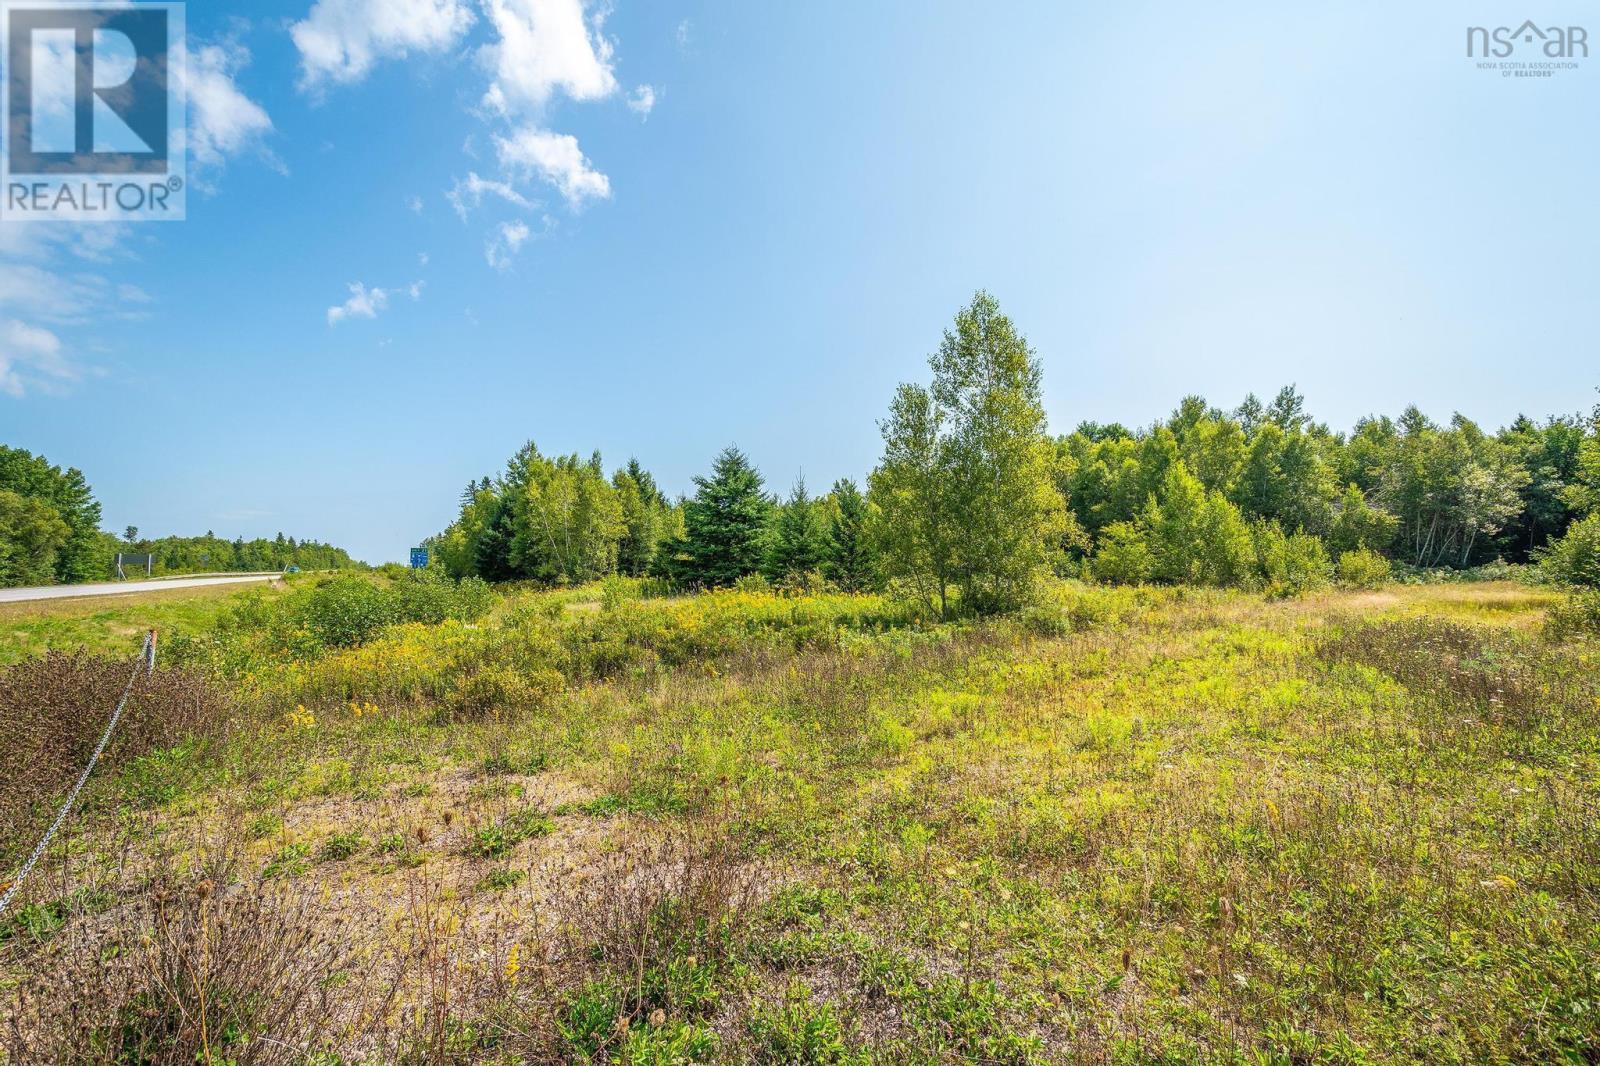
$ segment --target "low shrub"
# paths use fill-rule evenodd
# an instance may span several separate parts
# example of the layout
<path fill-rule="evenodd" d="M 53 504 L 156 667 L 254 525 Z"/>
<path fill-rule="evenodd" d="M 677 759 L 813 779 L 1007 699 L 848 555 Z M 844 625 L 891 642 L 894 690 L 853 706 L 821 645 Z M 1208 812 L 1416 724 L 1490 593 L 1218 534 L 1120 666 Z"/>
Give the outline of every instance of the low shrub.
<path fill-rule="evenodd" d="M 1557 640 L 1563 639 L 1600 637 L 1600 589 L 1576 592 L 1550 608 L 1546 622 L 1546 634 Z"/>
<path fill-rule="evenodd" d="M 1564 585 L 1600 590 L 1600 512 L 1573 524 L 1562 538 L 1554 543 L 1542 554 L 1541 567 L 1553 580 Z"/>
<path fill-rule="evenodd" d="M 562 691 L 565 681 L 560 673 L 549 668 L 520 671 L 513 667 L 494 664 L 458 673 L 449 681 L 440 710 L 440 718 L 446 721 L 476 721 L 493 717 L 500 713 L 541 705 Z"/>
<path fill-rule="evenodd" d="M 277 888 L 235 888 L 223 891 L 210 879 L 175 887 L 162 883 L 136 902 L 125 906 L 108 921 L 77 936 L 58 938 L 36 963 L 35 977 L 19 986 L 9 1024 L 0 1041 L 10 1062 L 161 1066 L 188 1066 L 209 1062 L 251 1066 L 287 1066 L 312 1061 L 336 1035 L 348 1039 L 349 1017 L 341 1017 L 333 993 L 347 983 L 355 965 L 351 942 L 317 922 L 309 896 Z"/>
<path fill-rule="evenodd" d="M 1271 598 L 1292 598 L 1325 587 L 1329 580 L 1331 568 L 1326 550 L 1320 538 L 1304 533 L 1286 533 L 1275 523 L 1256 524 L 1253 530 L 1258 565 L 1266 583 L 1265 592 Z"/>
<path fill-rule="evenodd" d="M 307 630 L 323 647 L 348 647 L 365 643 L 386 626 L 413 622 L 435 625 L 448 620 L 471 621 L 484 616 L 493 604 L 493 593 L 481 579 L 469 578 L 458 582 L 420 571 L 384 585 L 357 575 L 340 575 L 318 584 L 304 598 L 285 602 L 285 620 L 291 628 Z"/>
<path fill-rule="evenodd" d="M 1339 557 L 1337 568 L 1337 576 L 1340 584 L 1350 588 L 1373 589 L 1380 587 L 1389 580 L 1391 571 L 1389 560 L 1376 552 L 1366 548 L 1343 552 Z"/>
<path fill-rule="evenodd" d="M 60 800 L 89 760 L 134 669 L 133 663 L 75 653 L 51 652 L 0 671 L 0 792 L 0 855 L 9 860 L 32 846 Z M 193 670 L 160 668 L 151 677 L 139 670 L 124 712 L 99 766 L 101 775 L 155 752 L 221 735 L 229 720 L 228 702 L 199 674 Z"/>

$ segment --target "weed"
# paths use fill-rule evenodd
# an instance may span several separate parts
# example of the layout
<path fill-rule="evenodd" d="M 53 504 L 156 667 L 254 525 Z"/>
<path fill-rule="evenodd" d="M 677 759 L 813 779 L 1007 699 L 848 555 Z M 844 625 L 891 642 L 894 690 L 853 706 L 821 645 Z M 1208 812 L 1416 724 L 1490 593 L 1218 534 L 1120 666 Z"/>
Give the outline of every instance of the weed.
<path fill-rule="evenodd" d="M 311 850 L 308 844 L 301 842 L 283 845 L 262 870 L 262 878 L 266 880 L 297 877 L 305 873 L 308 867 L 305 861 Z"/>
<path fill-rule="evenodd" d="M 498 891 L 513 887 L 523 882 L 526 877 L 526 871 L 505 866 L 497 866 L 479 880 L 476 887 L 480 890 Z"/>
<path fill-rule="evenodd" d="M 324 842 L 319 852 L 319 860 L 325 862 L 346 860 L 358 854 L 366 845 L 365 837 L 357 831 L 335 833 Z"/>
<path fill-rule="evenodd" d="M 480 827 L 471 836 L 468 847 L 469 854 L 482 858 L 501 858 L 519 844 L 526 840 L 547 835 L 554 830 L 554 823 L 548 816 L 534 808 L 524 808 L 510 814 L 496 822 Z"/>

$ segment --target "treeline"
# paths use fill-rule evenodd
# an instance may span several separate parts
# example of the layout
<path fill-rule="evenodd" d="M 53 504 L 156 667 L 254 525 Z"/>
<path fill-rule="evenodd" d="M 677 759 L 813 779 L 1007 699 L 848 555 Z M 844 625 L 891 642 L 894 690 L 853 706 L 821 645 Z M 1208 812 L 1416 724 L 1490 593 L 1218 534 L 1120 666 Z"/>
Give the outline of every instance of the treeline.
<path fill-rule="evenodd" d="M 100 529 L 102 512 L 83 473 L 75 468 L 63 469 L 25 450 L 0 445 L 0 587 L 26 586 L 99 581 L 114 576 L 116 553 L 152 553 L 155 574 L 231 571 L 281 570 L 294 564 L 304 570 L 345 568 L 358 565 L 344 550 L 314 541 L 297 541 L 280 533 L 275 539 L 223 540 L 212 535 L 141 540 L 132 526 L 120 538 Z"/>
<path fill-rule="evenodd" d="M 82 472 L 73 467 L 65 470 L 27 451 L 0 445 L 0 587 L 76 582 L 100 579 L 106 575 L 111 557 L 106 539 L 99 529 L 101 510 Z"/>
<path fill-rule="evenodd" d="M 1340 575 L 1356 583 L 1381 579 L 1392 566 L 1462 569 L 1497 560 L 1529 562 L 1600 505 L 1600 413 L 1518 420 L 1494 433 L 1459 415 L 1440 425 L 1411 406 L 1398 418 L 1371 416 L 1343 434 L 1314 419 L 1292 385 L 1265 403 L 1251 395 L 1230 411 L 1189 396 L 1165 420 L 1141 429 L 1087 422 L 1066 436 L 1049 436 L 1042 404 L 1040 360 L 990 296 L 981 292 L 957 316 L 931 360 L 932 384 L 900 386 L 882 423 L 884 452 L 865 489 L 845 479 L 817 498 L 799 481 L 784 500 L 775 499 L 750 461 L 734 447 L 724 451 L 688 497 L 669 501 L 635 460 L 606 477 L 600 455 L 546 458 L 531 443 L 514 456 L 503 475 L 469 484 L 458 520 L 433 541 L 439 562 L 456 576 L 577 583 L 615 573 L 658 576 L 684 587 L 729 585 L 756 573 L 773 582 L 906 589 L 941 612 L 1003 610 L 1026 600 L 1041 576 L 1054 572 L 1119 582 L 1191 583 L 1296 592 Z"/>
<path fill-rule="evenodd" d="M 360 565 L 343 549 L 314 540 L 301 540 L 278 533 L 275 538 L 222 539 L 209 532 L 200 537 L 171 536 L 157 539 L 124 538 L 115 551 L 152 555 L 154 574 L 280 571 L 295 566 L 308 571 L 352 568 Z"/>

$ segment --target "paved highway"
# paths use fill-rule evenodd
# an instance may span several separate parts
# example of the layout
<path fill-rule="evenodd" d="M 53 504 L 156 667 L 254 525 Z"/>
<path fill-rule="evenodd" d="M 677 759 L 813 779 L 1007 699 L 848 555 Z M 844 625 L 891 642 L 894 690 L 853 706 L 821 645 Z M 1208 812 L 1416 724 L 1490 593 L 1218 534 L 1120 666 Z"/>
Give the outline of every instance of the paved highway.
<path fill-rule="evenodd" d="M 279 573 L 253 573 L 221 576 L 187 577 L 140 581 L 113 582 L 26 588 L 0 589 L 0 603 L 33 601 L 38 600 L 132 594 L 143 592 L 232 584 L 270 582 L 281 577 Z"/>

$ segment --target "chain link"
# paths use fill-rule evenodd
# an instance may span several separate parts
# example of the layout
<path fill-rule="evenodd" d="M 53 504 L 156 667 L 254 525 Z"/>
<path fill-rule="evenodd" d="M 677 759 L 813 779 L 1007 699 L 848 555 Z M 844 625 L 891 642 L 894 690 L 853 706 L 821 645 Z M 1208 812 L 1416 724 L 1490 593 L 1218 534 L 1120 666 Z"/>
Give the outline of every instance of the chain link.
<path fill-rule="evenodd" d="M 107 725 L 89 761 L 49 827 L 13 881 L 0 898 L 0 916 L 4 913 L 27 878 L 46 851 L 54 836 L 64 822 L 100 758 L 105 750 L 122 714 L 142 667 L 147 677 L 154 673 L 156 632 L 153 628 L 146 635 L 141 653 Z"/>

